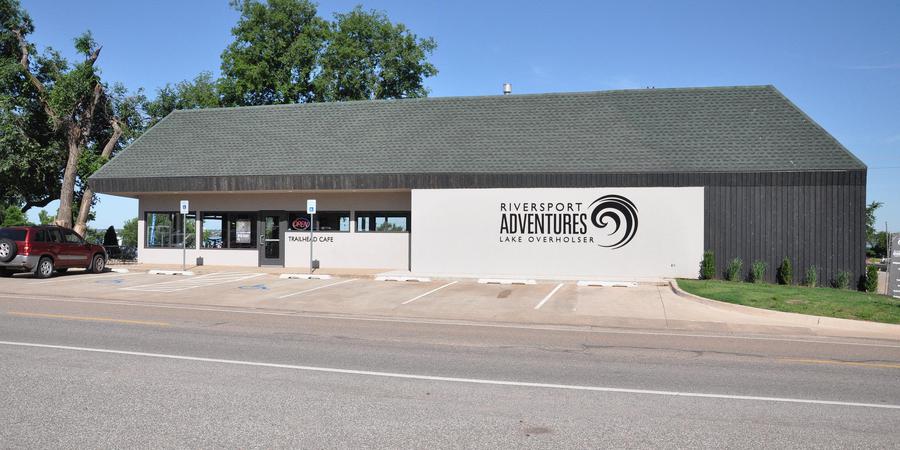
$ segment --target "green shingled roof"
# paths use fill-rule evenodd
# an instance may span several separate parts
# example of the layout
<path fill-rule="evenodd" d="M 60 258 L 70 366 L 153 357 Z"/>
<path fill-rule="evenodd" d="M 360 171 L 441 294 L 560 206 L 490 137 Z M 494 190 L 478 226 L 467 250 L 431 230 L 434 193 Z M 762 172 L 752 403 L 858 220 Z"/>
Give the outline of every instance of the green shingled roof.
<path fill-rule="evenodd" d="M 622 90 L 598 92 L 366 101 L 175 111 L 99 170 L 92 178 L 193 177 L 259 175 L 451 173 L 509 173 L 726 172 L 834 170 L 862 169 L 866 166 L 772 86 Z"/>

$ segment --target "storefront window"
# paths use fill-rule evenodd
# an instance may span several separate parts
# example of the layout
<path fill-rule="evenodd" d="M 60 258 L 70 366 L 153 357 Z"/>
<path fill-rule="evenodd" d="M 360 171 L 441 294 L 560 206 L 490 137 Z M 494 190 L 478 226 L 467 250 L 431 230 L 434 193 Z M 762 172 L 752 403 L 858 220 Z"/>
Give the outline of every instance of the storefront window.
<path fill-rule="evenodd" d="M 211 212 L 202 214 L 201 232 L 203 248 L 218 249 L 227 249 L 256 248 L 257 238 L 256 239 L 257 213 L 233 212 Z"/>
<path fill-rule="evenodd" d="M 314 217 L 315 224 L 314 231 L 345 232 L 350 232 L 350 213 L 345 211 L 341 212 L 322 211 L 315 214 Z M 289 226 L 291 231 L 309 231 L 309 215 L 305 213 L 291 213 L 289 220 Z"/>
<path fill-rule="evenodd" d="M 226 244 L 224 240 L 225 237 L 223 232 L 225 223 L 223 214 L 217 213 L 205 213 L 202 215 L 201 232 L 202 239 L 201 242 L 202 248 L 225 248 Z"/>
<path fill-rule="evenodd" d="M 408 232 L 410 229 L 410 216 L 409 212 L 367 212 L 361 211 L 356 213 L 357 232 Z"/>
<path fill-rule="evenodd" d="M 186 221 L 183 226 L 183 215 L 176 212 L 149 212 L 145 214 L 145 232 L 146 236 L 145 240 L 147 248 L 181 248 L 185 240 L 185 236 L 182 231 L 186 229 L 186 242 L 187 248 L 196 248 L 195 236 L 196 230 L 196 213 L 193 212 L 186 215 Z"/>
<path fill-rule="evenodd" d="M 256 248 L 257 242 L 256 234 L 257 224 L 257 216 L 253 213 L 228 213 L 228 222 L 229 238 L 228 240 L 229 248 Z"/>

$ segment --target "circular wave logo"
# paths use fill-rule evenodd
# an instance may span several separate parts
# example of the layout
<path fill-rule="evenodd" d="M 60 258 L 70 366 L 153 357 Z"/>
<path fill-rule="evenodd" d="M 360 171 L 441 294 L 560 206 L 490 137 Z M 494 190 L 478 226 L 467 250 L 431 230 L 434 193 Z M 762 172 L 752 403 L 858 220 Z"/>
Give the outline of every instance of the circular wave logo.
<path fill-rule="evenodd" d="M 634 237 L 638 228 L 637 207 L 628 199 L 619 195 L 606 195 L 595 200 L 590 206 L 592 210 L 590 216 L 592 224 L 601 230 L 613 226 L 607 236 L 614 236 L 614 242 L 607 244 L 597 244 L 603 247 L 617 249 L 629 243 Z"/>

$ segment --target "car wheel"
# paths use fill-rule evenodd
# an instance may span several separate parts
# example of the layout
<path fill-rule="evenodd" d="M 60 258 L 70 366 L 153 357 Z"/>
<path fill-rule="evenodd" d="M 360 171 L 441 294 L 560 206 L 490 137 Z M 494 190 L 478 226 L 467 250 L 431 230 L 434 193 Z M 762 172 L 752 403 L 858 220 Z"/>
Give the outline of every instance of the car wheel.
<path fill-rule="evenodd" d="M 35 276 L 40 279 L 43 279 L 51 277 L 54 271 L 54 267 L 52 259 L 46 257 L 42 257 L 39 261 L 37 267 L 35 271 Z"/>
<path fill-rule="evenodd" d="M 14 258 L 17 253 L 17 247 L 15 241 L 3 237 L 0 241 L 0 262 L 6 262 L 10 261 Z"/>
<path fill-rule="evenodd" d="M 106 266 L 106 260 L 103 255 L 98 255 L 94 256 L 93 262 L 91 268 L 90 266 L 90 271 L 94 273 L 101 273 L 105 270 Z"/>
<path fill-rule="evenodd" d="M 66 273 L 68 270 L 68 268 L 59 268 L 55 270 L 57 271 L 56 272 L 60 274 Z"/>

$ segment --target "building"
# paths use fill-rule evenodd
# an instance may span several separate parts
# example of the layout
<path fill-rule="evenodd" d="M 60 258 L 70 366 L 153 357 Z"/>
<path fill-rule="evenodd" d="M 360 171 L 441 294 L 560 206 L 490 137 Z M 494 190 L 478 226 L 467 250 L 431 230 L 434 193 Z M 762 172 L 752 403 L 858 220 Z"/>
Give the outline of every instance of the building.
<path fill-rule="evenodd" d="M 622 278 L 697 276 L 703 250 L 714 251 L 720 274 L 730 259 L 742 258 L 745 274 L 754 260 L 766 261 L 770 280 L 783 257 L 790 257 L 798 275 L 814 264 L 823 283 L 843 270 L 858 278 L 864 271 L 864 221 L 866 166 L 772 86 L 624 90 L 600 92 L 388 100 L 176 111 L 154 126 L 89 179 L 95 191 L 139 199 L 139 261 L 146 263 L 180 263 L 182 240 L 179 200 L 190 200 L 190 213 L 186 219 L 188 258 L 203 256 L 207 264 L 309 268 L 309 217 L 305 213 L 306 199 L 317 199 L 314 252 L 322 267 L 404 269 L 417 273 Z"/>

